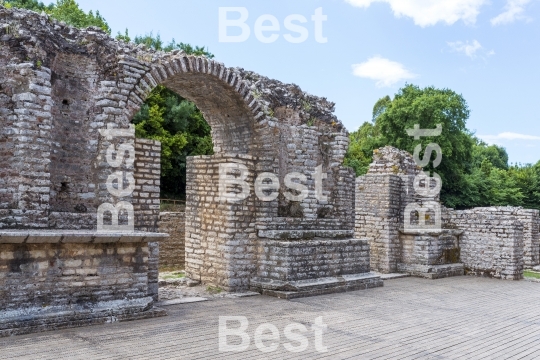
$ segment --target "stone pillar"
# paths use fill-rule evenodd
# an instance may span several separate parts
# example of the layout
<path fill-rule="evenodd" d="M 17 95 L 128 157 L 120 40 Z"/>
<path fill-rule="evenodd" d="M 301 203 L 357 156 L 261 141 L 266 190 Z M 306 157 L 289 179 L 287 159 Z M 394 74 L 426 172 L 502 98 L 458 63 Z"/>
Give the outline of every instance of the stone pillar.
<path fill-rule="evenodd" d="M 190 156 L 187 161 L 186 238 L 185 244 L 186 254 L 186 274 L 189 278 L 219 287 L 229 291 L 246 290 L 249 285 L 249 280 L 255 269 L 256 235 L 253 218 L 255 211 L 253 187 L 254 177 L 254 162 L 251 156 L 247 155 Z M 249 195 L 245 200 L 235 203 L 220 198 L 219 184 L 220 164 L 228 164 L 244 165 L 247 170 L 247 176 L 244 180 L 249 186 Z M 238 176 L 238 171 L 227 171 L 229 177 Z M 228 186 L 226 191 L 237 191 L 238 187 Z"/>
<path fill-rule="evenodd" d="M 51 145 L 50 140 L 51 118 L 51 70 L 44 67 L 35 70 L 33 63 L 21 63 L 16 65 L 9 65 L 2 69 L 2 74 L 6 79 L 1 85 L 4 105 L 0 114 L 3 118 L 0 139 L 0 159 L 3 165 L 1 171 L 3 185 L 0 190 L 0 228 L 43 228 L 48 227 L 48 220 L 50 181 L 50 172 L 49 168 Z"/>
<path fill-rule="evenodd" d="M 524 264 L 525 268 L 531 268 L 540 265 L 540 237 L 539 222 L 540 216 L 538 210 L 520 209 L 517 213 L 518 220 L 522 222 L 524 227 L 523 236 L 523 243 L 524 247 L 523 256 Z"/>
<path fill-rule="evenodd" d="M 135 139 L 135 168 L 134 177 L 136 183 L 132 201 L 135 213 L 135 229 L 139 231 L 154 232 L 158 231 L 158 227 L 160 203 L 160 172 L 161 166 L 160 162 L 161 150 L 161 145 L 158 141 L 146 139 Z M 158 242 L 148 242 L 149 253 L 148 266 L 148 295 L 158 301 L 159 263 L 159 257 L 160 247 Z"/>
<path fill-rule="evenodd" d="M 135 139 L 135 168 L 134 177 L 136 183 L 132 201 L 136 215 L 135 220 L 135 227 L 137 231 L 157 232 L 160 208 L 160 182 L 161 164 L 160 160 L 161 154 L 161 145 L 159 141 L 144 139 Z"/>
<path fill-rule="evenodd" d="M 370 174 L 357 178 L 356 185 L 355 217 L 356 215 L 355 238 L 368 238 L 370 242 L 371 269 L 383 273 L 397 272 L 397 265 L 401 258 L 401 248 L 399 240 L 399 230 L 402 226 L 401 217 L 401 178 L 396 175 L 381 175 Z"/>

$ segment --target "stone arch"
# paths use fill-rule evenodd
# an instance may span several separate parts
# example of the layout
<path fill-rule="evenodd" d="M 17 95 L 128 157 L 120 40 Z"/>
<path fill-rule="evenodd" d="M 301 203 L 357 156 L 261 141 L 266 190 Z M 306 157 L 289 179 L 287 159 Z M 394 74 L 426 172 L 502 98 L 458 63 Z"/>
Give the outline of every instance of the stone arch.
<path fill-rule="evenodd" d="M 253 183 L 255 170 L 275 169 L 276 157 L 271 155 L 275 148 L 261 146 L 261 140 L 264 136 L 269 144 L 273 143 L 270 139 L 280 134 L 268 125 L 270 118 L 263 110 L 263 106 L 251 91 L 250 82 L 243 79 L 239 72 L 211 59 L 175 53 L 165 55 L 146 63 L 144 54 L 137 57 L 119 56 L 118 71 L 119 77 L 115 85 L 109 82 L 101 83 L 107 90 L 102 92 L 104 97 L 96 102 L 102 106 L 102 118 L 109 120 L 116 111 L 115 119 L 121 118 L 123 124 L 127 125 L 156 86 L 162 85 L 191 101 L 200 109 L 211 128 L 215 155 L 190 158 L 187 165 L 188 188 L 186 212 L 186 247 L 188 252 L 199 246 L 201 242 L 208 242 L 210 248 L 215 249 L 228 246 L 229 240 L 242 246 L 248 257 L 255 252 L 256 229 L 254 225 L 256 216 L 268 211 L 257 203 L 252 190 L 246 201 L 241 204 L 227 204 L 219 201 L 218 177 L 219 167 L 221 163 L 235 163 L 247 168 L 249 181 Z M 196 265 L 201 259 L 190 257 L 186 258 L 188 275 L 200 279 L 211 276 L 208 271 L 215 272 L 214 283 L 225 288 L 248 287 L 249 275 L 255 271 L 255 263 L 239 264 L 211 256 L 203 260 L 204 266 Z M 140 214 L 146 212 L 154 218 L 159 214 L 151 211 L 157 204 L 151 204 L 136 191 L 132 200 Z M 156 230 L 144 217 L 139 216 L 135 226 L 141 230 Z M 260 165 L 257 160 L 265 154 L 272 160 Z M 149 179 L 142 179 L 136 189 L 144 189 Z M 229 236 L 231 231 L 235 231 L 230 239 L 216 239 L 221 236 Z M 241 223 L 226 221 L 232 218 L 243 219 Z M 109 169 L 104 167 L 102 179 L 109 173 Z M 213 239 L 207 238 L 212 233 L 217 234 Z M 124 99 L 125 106 L 119 101 L 114 99 Z M 101 153 L 105 151 L 106 143 L 101 148 Z M 116 112 L 117 108 L 122 108 L 122 113 Z M 236 269 L 231 273 L 230 268 Z"/>
<path fill-rule="evenodd" d="M 0 201 L 13 204 L 14 209 L 0 209 L 0 226 L 15 218 L 14 228 L 95 229 L 97 213 L 84 217 L 79 213 L 60 212 L 56 223 L 54 208 L 65 211 L 58 195 L 64 184 L 69 188 L 69 170 L 62 167 L 73 164 L 54 157 L 54 150 L 71 149 L 71 141 L 57 132 L 62 126 L 62 106 L 70 106 L 70 100 L 62 97 L 60 89 L 69 89 L 58 76 L 70 75 L 65 70 L 76 63 L 95 69 L 95 80 L 90 87 L 80 86 L 71 100 L 71 105 L 88 111 L 88 115 L 77 111 L 76 117 L 85 124 L 70 127 L 71 135 L 79 131 L 85 134 L 84 169 L 91 169 L 92 179 L 76 178 L 78 194 L 84 194 L 84 186 L 95 188 L 88 192 L 88 204 L 112 206 L 131 201 L 136 213 L 149 219 L 147 231 L 155 230 L 155 211 L 159 211 L 159 168 L 159 144 L 142 144 L 140 157 L 135 164 L 120 162 L 113 166 L 107 158 L 107 148 L 117 152 L 120 144 L 138 146 L 134 134 L 124 130 L 121 135 L 104 135 L 101 129 L 128 129 L 131 120 L 154 87 L 163 85 L 195 103 L 202 112 L 211 127 L 216 155 L 195 157 L 188 159 L 188 199 L 193 205 L 186 215 L 186 231 L 190 233 L 186 249 L 189 259 L 187 275 L 197 280 L 233 290 L 252 288 L 271 293 L 293 289 L 302 297 L 312 290 L 291 285 L 323 278 L 364 273 L 369 267 L 365 240 L 353 239 L 354 173 L 342 164 L 349 143 L 347 132 L 334 114 L 334 103 L 304 92 L 295 84 L 285 84 L 239 68 L 228 68 L 216 61 L 179 52 L 163 53 L 115 40 L 96 28 L 76 29 L 30 11 L 10 10 L 0 7 L 0 41 L 7 46 L 0 46 L 0 76 L 16 83 L 0 100 L 0 106 L 7 108 L 6 129 L 13 132 L 13 146 L 0 143 L 0 159 L 9 170 L 7 196 L 0 192 Z M 270 172 L 278 176 L 280 183 L 279 194 L 287 190 L 284 179 L 288 173 L 301 173 L 308 196 L 291 204 L 277 199 L 267 202 L 256 199 L 252 185 L 258 173 Z M 250 195 L 239 203 L 230 203 L 220 198 L 219 175 L 221 163 L 232 163 L 244 172 L 245 182 L 250 184 Z M 136 173 L 147 161 L 151 167 L 141 169 L 140 181 L 132 194 L 110 191 L 110 174 Z M 333 278 L 324 283 L 337 288 L 342 287 L 342 279 Z M 82 197 L 78 195 L 70 205 L 69 212 Z M 80 83 L 86 81 L 82 71 L 77 73 Z M 326 176 L 326 180 L 316 180 L 321 170 Z M 363 278 L 353 286 L 366 286 Z M 85 95 L 88 101 L 82 105 Z"/>
<path fill-rule="evenodd" d="M 212 129 L 215 153 L 244 154 L 254 154 L 257 138 L 257 124 L 266 118 L 261 105 L 251 92 L 249 83 L 243 80 L 240 74 L 216 61 L 205 57 L 189 56 L 182 53 L 164 57 L 147 65 L 126 57 L 118 61 L 129 82 L 136 80 L 130 93 L 124 113 L 127 119 L 131 119 L 138 110 L 152 89 L 159 85 L 163 85 L 187 99 L 194 102 L 201 111 Z"/>

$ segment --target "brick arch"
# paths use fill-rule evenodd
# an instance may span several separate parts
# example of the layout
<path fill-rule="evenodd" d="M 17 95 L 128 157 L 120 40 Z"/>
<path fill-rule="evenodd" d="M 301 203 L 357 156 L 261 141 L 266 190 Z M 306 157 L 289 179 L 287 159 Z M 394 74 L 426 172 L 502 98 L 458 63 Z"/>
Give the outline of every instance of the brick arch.
<path fill-rule="evenodd" d="M 212 130 L 212 136 L 215 153 L 244 154 L 252 154 L 257 137 L 257 125 L 268 116 L 261 110 L 263 107 L 250 91 L 250 84 L 242 78 L 240 74 L 218 62 L 205 57 L 189 56 L 182 53 L 166 56 L 148 64 L 124 58 L 118 61 L 126 79 L 134 79 L 135 74 L 140 75 L 130 92 L 124 114 L 127 119 L 131 119 L 139 109 L 151 91 L 158 85 L 163 85 L 183 97 L 194 102 L 201 111 Z M 134 72 L 135 69 L 143 72 Z"/>

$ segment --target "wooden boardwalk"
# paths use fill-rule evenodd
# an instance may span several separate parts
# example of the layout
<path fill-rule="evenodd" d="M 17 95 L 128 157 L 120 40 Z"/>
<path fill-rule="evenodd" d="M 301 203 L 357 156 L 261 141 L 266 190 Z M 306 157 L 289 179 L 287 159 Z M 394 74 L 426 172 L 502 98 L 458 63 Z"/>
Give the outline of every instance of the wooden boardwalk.
<path fill-rule="evenodd" d="M 540 359 L 540 283 L 506 281 L 468 277 L 458 277 L 438 280 L 411 278 L 388 280 L 383 288 L 287 301 L 261 296 L 233 299 L 223 299 L 167 307 L 169 317 L 82 328 L 0 339 L 0 359 L 273 359 L 530 359 Z M 248 333 L 252 339 L 249 348 L 241 353 L 219 352 L 218 331 L 219 316 L 245 316 L 249 322 Z M 311 330 L 305 333 L 310 345 L 305 351 L 297 353 L 288 352 L 282 345 L 289 342 L 296 347 L 299 343 L 286 339 L 282 330 L 291 323 L 300 323 L 310 329 L 316 318 L 321 316 L 328 327 L 322 338 L 328 352 L 318 352 L 315 347 L 314 334 Z M 278 328 L 281 336 L 279 348 L 275 352 L 263 353 L 253 343 L 255 328 L 262 323 L 271 323 Z M 230 344 L 238 338 L 231 337 Z M 231 327 L 239 326 L 231 322 Z"/>

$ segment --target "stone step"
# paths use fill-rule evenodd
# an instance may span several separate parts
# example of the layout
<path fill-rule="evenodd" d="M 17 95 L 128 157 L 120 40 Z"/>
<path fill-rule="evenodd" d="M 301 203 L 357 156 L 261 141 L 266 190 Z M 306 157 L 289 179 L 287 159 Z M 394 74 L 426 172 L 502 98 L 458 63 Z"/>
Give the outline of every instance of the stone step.
<path fill-rule="evenodd" d="M 283 299 L 290 299 L 327 294 L 351 291 L 379 287 L 383 286 L 383 282 L 379 275 L 372 273 L 363 273 L 359 274 L 344 275 L 335 277 L 328 277 L 315 279 L 294 281 L 288 282 L 260 278 L 252 279 L 250 285 L 250 289 L 265 295 L 277 297 Z"/>

